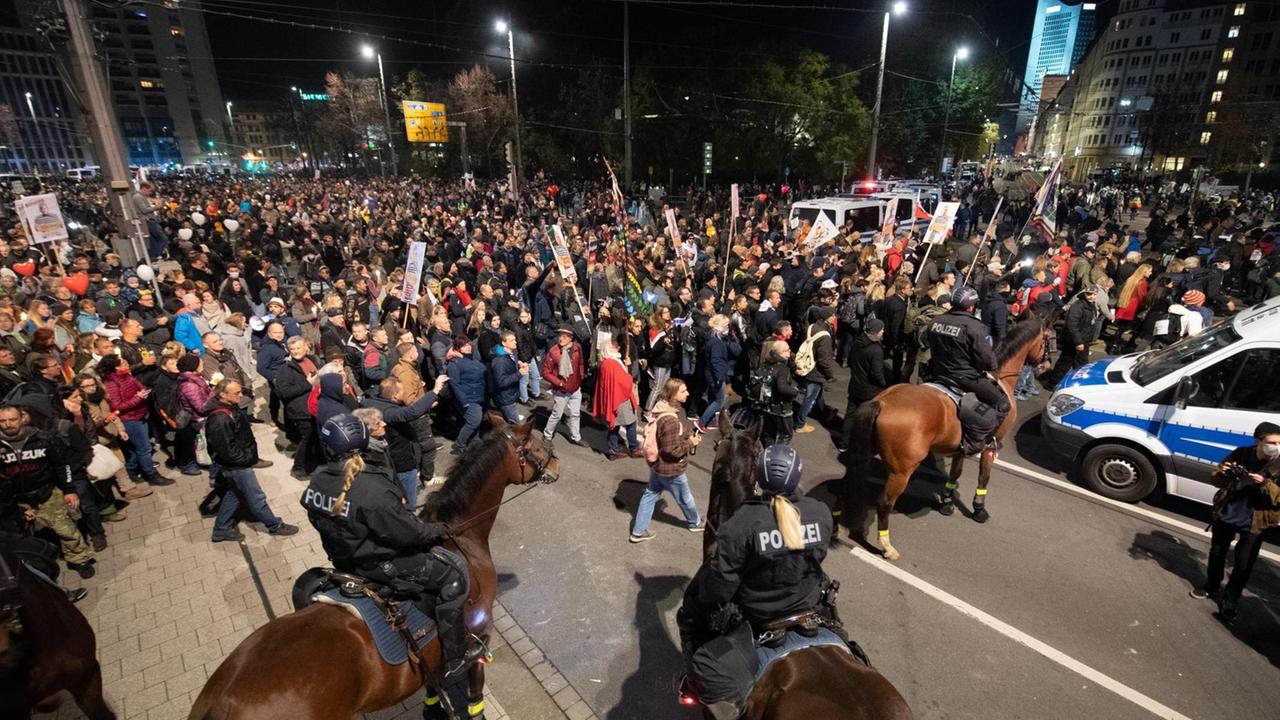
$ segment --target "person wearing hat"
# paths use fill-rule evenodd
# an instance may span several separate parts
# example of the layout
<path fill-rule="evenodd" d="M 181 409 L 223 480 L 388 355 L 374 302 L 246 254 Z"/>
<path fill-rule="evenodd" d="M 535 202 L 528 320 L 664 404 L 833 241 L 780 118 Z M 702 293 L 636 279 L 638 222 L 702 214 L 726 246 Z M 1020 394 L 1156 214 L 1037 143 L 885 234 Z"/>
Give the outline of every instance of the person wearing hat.
<path fill-rule="evenodd" d="M 544 437 L 549 441 L 553 439 L 560 420 L 567 417 L 570 444 L 587 447 L 580 434 L 580 419 L 582 398 L 581 387 L 585 376 L 583 350 L 571 325 L 563 323 L 558 330 L 556 342 L 549 347 L 544 356 L 541 375 L 551 386 L 553 398 L 552 410 L 544 430 Z"/>
<path fill-rule="evenodd" d="M 696 584 L 690 586 L 678 616 L 689 672 L 702 703 L 716 720 L 735 720 L 755 679 L 753 630 L 772 620 L 821 611 L 824 594 L 830 582 L 821 565 L 827 554 L 834 522 L 826 504 L 798 493 L 804 464 L 792 446 L 775 444 L 760 453 L 755 476 L 760 495 L 747 500 L 719 529 L 715 555 L 698 571 Z M 714 636 L 694 649 L 695 635 L 703 628 Z M 741 611 L 740 619 L 724 609 L 731 603 Z"/>
<path fill-rule="evenodd" d="M 1076 295 L 1091 283 L 1091 273 L 1098 246 L 1093 242 L 1088 242 L 1084 247 L 1080 255 L 1071 262 L 1066 279 L 1066 291 L 1068 295 Z"/>
<path fill-rule="evenodd" d="M 995 411 L 995 418 L 991 419 L 991 431 L 986 438 L 971 437 L 967 432 L 963 448 L 968 455 L 993 444 L 995 431 L 1012 407 L 1008 395 L 990 374 L 997 369 L 996 357 L 985 325 L 973 315 L 979 299 L 977 291 L 968 286 L 959 288 L 951 298 L 949 311 L 936 317 L 927 327 L 925 339 L 930 351 L 930 379 L 945 384 L 961 393 L 972 392 L 984 403 Z"/>
<path fill-rule="evenodd" d="M 365 462 L 364 455 L 370 451 L 370 428 L 354 414 L 342 414 L 328 420 L 319 431 L 320 443 L 329 461 L 313 473 L 300 501 L 335 569 L 380 583 L 408 584 L 420 589 L 413 603 L 436 621 L 446 682 L 458 678 L 483 651 L 470 641 L 463 612 L 469 583 L 467 565 L 460 557 L 438 546 L 451 535 L 447 524 L 421 521 L 406 505 L 403 490 L 386 463 Z"/>
<path fill-rule="evenodd" d="M 848 448 L 853 429 L 853 420 L 857 407 L 862 403 L 872 399 L 888 386 L 885 370 L 885 360 L 882 342 L 885 331 L 885 322 L 873 317 L 866 320 L 861 331 L 855 341 L 849 365 L 850 373 L 847 404 L 842 434 L 841 447 Z"/>
<path fill-rule="evenodd" d="M 1086 285 L 1067 306 L 1064 325 L 1060 333 L 1060 351 L 1059 359 L 1052 373 L 1054 384 L 1069 372 L 1088 362 L 1090 345 L 1098 338 L 1099 321 L 1101 314 L 1097 306 L 1098 296 L 1105 294 L 1100 287 L 1093 285 Z"/>

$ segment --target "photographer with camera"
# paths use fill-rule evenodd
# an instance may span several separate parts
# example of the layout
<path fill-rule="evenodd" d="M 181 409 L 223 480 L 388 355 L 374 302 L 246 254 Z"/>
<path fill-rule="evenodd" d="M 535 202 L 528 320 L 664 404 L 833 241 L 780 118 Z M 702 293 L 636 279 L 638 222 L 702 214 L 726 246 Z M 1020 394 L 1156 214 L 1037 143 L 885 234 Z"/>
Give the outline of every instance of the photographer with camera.
<path fill-rule="evenodd" d="M 1230 623 L 1236 616 L 1236 606 L 1258 557 L 1265 532 L 1280 524 L 1280 426 L 1270 422 L 1261 422 L 1253 434 L 1256 444 L 1237 448 L 1226 457 L 1212 477 L 1212 482 L 1219 487 L 1213 502 L 1212 538 L 1205 585 L 1190 592 L 1191 596 L 1199 599 L 1210 598 L 1218 601 L 1222 619 Z M 1237 536 L 1234 563 L 1230 578 L 1224 591 L 1219 591 L 1225 569 L 1225 561 L 1232 542 Z"/>

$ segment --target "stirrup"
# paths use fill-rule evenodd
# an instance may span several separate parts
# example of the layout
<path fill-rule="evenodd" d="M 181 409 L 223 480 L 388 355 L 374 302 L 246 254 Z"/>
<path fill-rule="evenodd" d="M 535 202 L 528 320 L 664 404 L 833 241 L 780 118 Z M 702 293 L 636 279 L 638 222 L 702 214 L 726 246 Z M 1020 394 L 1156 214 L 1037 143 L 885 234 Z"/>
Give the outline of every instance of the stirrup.
<path fill-rule="evenodd" d="M 447 663 L 443 673 L 442 678 L 446 683 L 451 680 L 468 671 L 472 665 L 478 662 L 482 665 L 492 662 L 493 657 L 491 652 L 483 640 L 473 634 L 469 634 L 470 646 L 461 659 Z"/>

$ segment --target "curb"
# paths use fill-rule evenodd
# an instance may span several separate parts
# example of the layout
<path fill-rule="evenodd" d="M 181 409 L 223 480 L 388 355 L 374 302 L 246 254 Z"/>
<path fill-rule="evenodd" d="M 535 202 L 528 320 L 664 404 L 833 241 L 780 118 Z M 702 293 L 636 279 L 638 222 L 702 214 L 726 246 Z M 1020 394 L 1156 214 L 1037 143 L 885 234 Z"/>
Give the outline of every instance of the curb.
<path fill-rule="evenodd" d="M 569 720 L 599 720 L 591 707 L 551 661 L 542 652 L 501 602 L 494 599 L 494 629 L 518 656 L 520 660 Z"/>

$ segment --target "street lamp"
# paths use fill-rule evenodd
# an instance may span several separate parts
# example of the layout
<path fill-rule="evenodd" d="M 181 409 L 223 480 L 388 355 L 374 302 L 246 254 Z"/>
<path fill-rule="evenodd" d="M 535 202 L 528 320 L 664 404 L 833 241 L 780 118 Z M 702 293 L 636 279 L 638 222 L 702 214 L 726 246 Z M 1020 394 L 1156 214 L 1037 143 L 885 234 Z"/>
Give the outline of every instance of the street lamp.
<path fill-rule="evenodd" d="M 389 116 L 389 103 L 381 54 L 368 44 L 361 46 L 361 53 L 367 59 L 377 59 L 380 83 L 380 91 L 384 112 L 385 139 L 389 147 L 394 175 L 398 165 L 394 142 L 392 140 Z M 385 163 L 383 169 L 385 176 Z"/>
<path fill-rule="evenodd" d="M 229 140 L 234 140 L 234 120 L 232 112 L 232 108 L 233 104 L 230 100 L 225 103 L 229 124 Z"/>
<path fill-rule="evenodd" d="M 33 94 L 29 91 L 24 93 L 25 98 L 32 120 L 32 131 L 31 135 L 32 141 L 31 145 L 34 147 L 36 145 L 39 135 L 39 128 L 36 114 L 33 103 Z M 31 165 L 38 177 L 39 174 L 38 165 L 32 161 Z"/>
<path fill-rule="evenodd" d="M 952 94 L 952 88 L 954 81 L 955 70 L 957 62 L 968 59 L 969 52 L 968 48 L 962 46 L 955 51 L 952 58 L 950 79 L 948 84 L 948 88 L 943 130 L 940 145 L 939 169 L 940 175 L 943 171 L 943 162 L 944 162 Z"/>
<path fill-rule="evenodd" d="M 879 120 L 882 102 L 882 96 L 890 18 L 892 14 L 901 15 L 907 11 L 907 3 L 900 0 L 893 3 L 890 10 L 885 12 L 883 22 L 882 40 L 877 84 L 869 149 L 868 176 L 871 180 L 876 178 L 876 161 Z"/>
<path fill-rule="evenodd" d="M 508 23 L 499 19 L 495 24 L 495 30 L 500 34 L 507 34 L 511 77 L 511 90 L 515 129 L 515 162 L 512 191 L 515 204 L 519 206 L 518 186 L 521 174 L 521 164 L 522 160 L 520 124 L 516 75 L 516 68 L 514 58 L 514 44 L 512 30 Z"/>

